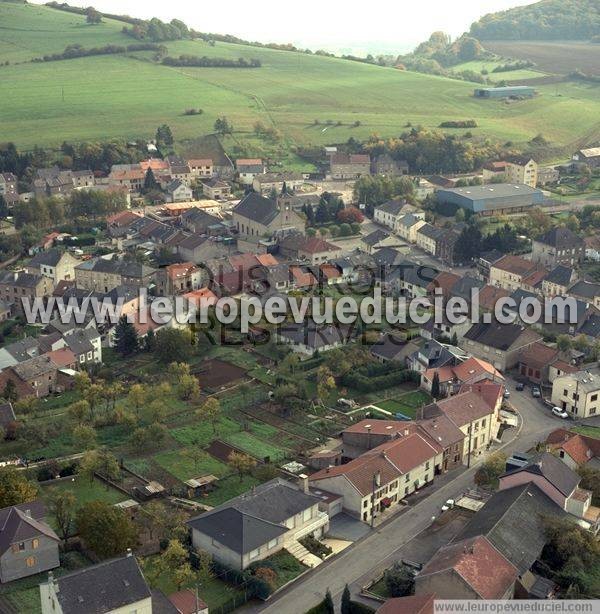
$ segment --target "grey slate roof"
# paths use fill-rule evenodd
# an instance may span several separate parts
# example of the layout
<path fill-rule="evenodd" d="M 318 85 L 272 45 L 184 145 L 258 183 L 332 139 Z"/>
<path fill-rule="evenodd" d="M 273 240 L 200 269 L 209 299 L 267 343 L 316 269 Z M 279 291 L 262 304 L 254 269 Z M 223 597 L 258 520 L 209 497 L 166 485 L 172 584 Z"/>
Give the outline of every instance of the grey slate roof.
<path fill-rule="evenodd" d="M 398 215 L 406 203 L 405 199 L 394 199 L 386 202 L 374 208 L 379 211 L 393 215 Z"/>
<path fill-rule="evenodd" d="M 432 225 L 427 223 L 421 227 L 417 232 L 417 233 L 432 239 L 436 241 L 440 239 L 444 233 L 444 229 L 439 228 Z"/>
<path fill-rule="evenodd" d="M 318 325 L 313 321 L 308 319 L 301 323 L 295 323 L 283 324 L 278 332 L 280 336 L 285 338 L 297 345 L 305 345 L 316 350 L 338 343 L 345 344 L 348 340 L 348 330 L 342 326 L 339 327 L 331 325 Z"/>
<path fill-rule="evenodd" d="M 515 565 L 521 574 L 528 570 L 539 556 L 546 542 L 542 516 L 564 516 L 563 510 L 532 482 L 496 492 L 486 503 L 482 509 L 475 514 L 455 539 L 456 542 L 483 534 L 505 558 Z"/>
<path fill-rule="evenodd" d="M 598 338 L 600 335 L 600 315 L 592 314 L 588 318 L 578 330 L 578 334 L 583 334 L 593 338 Z"/>
<path fill-rule="evenodd" d="M 275 202 L 256 193 L 252 192 L 242 199 L 233 210 L 234 213 L 261 224 L 266 225 L 273 221 L 279 212 L 277 205 Z"/>
<path fill-rule="evenodd" d="M 584 281 L 579 281 L 569 288 L 567 292 L 569 294 L 574 295 L 593 300 L 595 297 L 600 296 L 600 284 L 593 283 Z"/>
<path fill-rule="evenodd" d="M 572 269 L 563 265 L 557 265 L 544 279 L 544 281 L 562 286 L 568 286 L 571 280 L 573 273 Z"/>
<path fill-rule="evenodd" d="M 508 350 L 526 330 L 524 327 L 514 324 L 506 324 L 492 323 L 488 324 L 480 322 L 472 326 L 464 335 L 465 338 L 503 351 Z"/>
<path fill-rule="evenodd" d="M 451 288 L 450 295 L 454 297 L 460 297 L 470 302 L 472 297 L 471 295 L 473 289 L 479 290 L 486 284 L 482 281 L 468 275 L 460 278 Z"/>
<path fill-rule="evenodd" d="M 60 577 L 55 580 L 59 588 L 57 597 L 64 614 L 104 614 L 151 597 L 151 592 L 134 556 L 127 556 L 107 561 Z"/>
<path fill-rule="evenodd" d="M 580 477 L 558 458 L 547 452 L 544 452 L 534 457 L 526 466 L 504 473 L 501 477 L 514 474 L 521 472 L 527 472 L 535 475 L 539 475 L 545 478 L 566 497 L 570 496 L 573 491 L 580 482 Z"/>
<path fill-rule="evenodd" d="M 188 521 L 188 525 L 194 529 L 213 538 L 238 553 L 245 554 L 286 533 L 289 529 L 282 524 L 287 519 L 311 507 L 320 501 L 316 496 L 306 494 L 284 480 L 276 478 L 219 506 L 210 511 Z"/>
<path fill-rule="evenodd" d="M 64 253 L 55 248 L 45 251 L 40 251 L 29 261 L 28 265 L 32 267 L 48 266 L 55 267 L 60 261 Z"/>
<path fill-rule="evenodd" d="M 43 503 L 36 501 L 13 506 L 0 510 L 0 555 L 7 551 L 12 543 L 23 541 L 44 535 L 59 542 L 58 536 L 54 532 L 44 521 L 45 509 Z"/>
<path fill-rule="evenodd" d="M 362 238 L 362 242 L 371 247 L 375 246 L 382 241 L 390 237 L 390 234 L 383 230 L 379 229 Z"/>
<path fill-rule="evenodd" d="M 582 247 L 584 243 L 583 240 L 569 229 L 565 227 L 554 227 L 537 240 L 540 242 L 558 249 L 569 249 Z"/>

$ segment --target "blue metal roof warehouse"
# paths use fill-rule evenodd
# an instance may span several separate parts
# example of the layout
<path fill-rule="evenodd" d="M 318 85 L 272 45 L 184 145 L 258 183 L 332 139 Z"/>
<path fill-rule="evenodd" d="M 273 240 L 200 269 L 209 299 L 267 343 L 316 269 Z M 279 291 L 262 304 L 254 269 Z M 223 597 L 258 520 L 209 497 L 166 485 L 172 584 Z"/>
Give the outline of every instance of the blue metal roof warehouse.
<path fill-rule="evenodd" d="M 541 205 L 544 201 L 544 196 L 541 190 L 521 184 L 491 184 L 487 185 L 437 190 L 437 198 L 440 203 L 450 203 L 477 213 L 491 214 L 502 212 L 509 212 L 514 213 L 532 206 Z"/>
<path fill-rule="evenodd" d="M 521 97 L 533 97 L 535 94 L 535 89 L 530 86 L 505 86 L 502 87 L 478 88 L 474 90 L 474 96 L 484 98 L 494 98 Z"/>

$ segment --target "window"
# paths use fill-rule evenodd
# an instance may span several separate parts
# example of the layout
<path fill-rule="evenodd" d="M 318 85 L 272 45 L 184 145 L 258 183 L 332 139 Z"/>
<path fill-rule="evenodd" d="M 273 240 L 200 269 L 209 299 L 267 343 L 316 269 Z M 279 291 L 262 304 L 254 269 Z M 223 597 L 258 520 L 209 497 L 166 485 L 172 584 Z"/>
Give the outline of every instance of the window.
<path fill-rule="evenodd" d="M 24 551 L 25 549 L 25 544 L 24 542 L 20 542 L 18 545 L 19 551 Z"/>
<path fill-rule="evenodd" d="M 249 553 L 249 558 L 252 559 L 256 558 L 259 556 L 260 552 L 260 548 L 253 550 Z"/>
<path fill-rule="evenodd" d="M 368 499 L 367 499 L 363 501 L 363 508 L 366 508 L 368 505 Z"/>
<path fill-rule="evenodd" d="M 595 394 L 590 397 L 590 401 L 593 402 L 597 400 L 598 396 L 597 392 L 596 394 Z"/>
<path fill-rule="evenodd" d="M 278 543 L 278 539 L 276 538 L 268 542 L 268 548 L 270 549 L 274 548 L 277 544 Z"/>
<path fill-rule="evenodd" d="M 36 558 L 32 556 L 26 559 L 26 564 L 28 568 L 34 567 L 36 564 Z"/>
<path fill-rule="evenodd" d="M 37 549 L 39 546 L 39 540 L 37 538 L 32 540 L 32 549 Z"/>
<path fill-rule="evenodd" d="M 408 483 L 410 480 L 410 474 L 406 474 L 405 478 L 405 482 Z"/>
<path fill-rule="evenodd" d="M 406 487 L 404 490 L 404 494 L 405 496 L 409 494 L 409 487 Z"/>
<path fill-rule="evenodd" d="M 303 522 L 305 522 L 311 519 L 312 515 L 312 508 L 308 508 L 303 511 Z"/>

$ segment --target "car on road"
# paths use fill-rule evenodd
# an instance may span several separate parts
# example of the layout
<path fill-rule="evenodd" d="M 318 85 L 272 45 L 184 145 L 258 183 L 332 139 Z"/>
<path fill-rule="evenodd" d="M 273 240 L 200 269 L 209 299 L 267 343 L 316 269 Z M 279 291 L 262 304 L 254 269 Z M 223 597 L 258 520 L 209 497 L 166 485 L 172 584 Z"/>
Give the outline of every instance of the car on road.
<path fill-rule="evenodd" d="M 510 398 L 510 391 L 507 389 L 505 389 L 503 394 L 503 398 L 506 400 Z"/>
<path fill-rule="evenodd" d="M 567 419 L 569 418 L 569 414 L 563 409 L 559 407 L 556 406 L 552 408 L 552 414 L 562 419 Z"/>
<path fill-rule="evenodd" d="M 516 384 L 516 391 L 523 391 L 525 387 L 525 384 L 521 382 L 520 382 Z"/>
<path fill-rule="evenodd" d="M 532 386 L 531 392 L 533 397 L 536 398 L 541 398 L 541 391 L 539 387 L 540 386 Z"/>

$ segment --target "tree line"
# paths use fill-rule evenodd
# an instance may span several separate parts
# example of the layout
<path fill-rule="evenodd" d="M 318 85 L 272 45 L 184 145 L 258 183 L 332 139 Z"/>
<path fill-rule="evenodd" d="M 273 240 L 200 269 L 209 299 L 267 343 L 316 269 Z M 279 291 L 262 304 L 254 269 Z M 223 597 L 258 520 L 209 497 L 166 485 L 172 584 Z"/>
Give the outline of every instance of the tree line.
<path fill-rule="evenodd" d="M 155 43 L 137 43 L 124 46 L 111 44 L 100 47 L 86 48 L 79 44 L 68 45 L 62 53 L 48 54 L 41 57 L 32 59 L 31 62 L 37 63 L 44 62 L 49 62 L 73 59 L 84 57 L 98 56 L 116 54 L 139 51 L 158 51 L 156 52 L 166 51 L 166 48 Z"/>
<path fill-rule="evenodd" d="M 170 66 L 181 67 L 206 67 L 229 68 L 258 68 L 262 65 L 260 60 L 256 59 L 252 59 L 248 60 L 244 58 L 239 58 L 236 60 L 224 58 L 199 56 L 185 54 L 178 57 L 168 56 L 162 59 L 162 64 Z"/>

